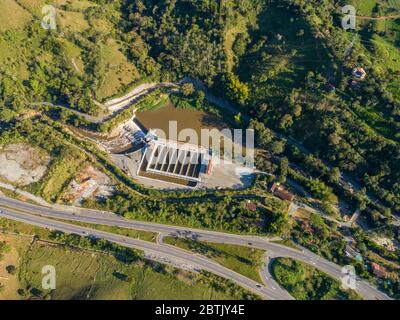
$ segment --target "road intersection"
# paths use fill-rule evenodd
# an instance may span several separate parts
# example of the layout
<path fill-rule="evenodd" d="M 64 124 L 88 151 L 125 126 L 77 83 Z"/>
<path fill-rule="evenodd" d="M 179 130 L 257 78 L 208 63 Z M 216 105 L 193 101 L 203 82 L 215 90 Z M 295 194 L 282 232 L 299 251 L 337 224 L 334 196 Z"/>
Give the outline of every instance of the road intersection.
<path fill-rule="evenodd" d="M 340 281 L 345 275 L 341 266 L 335 264 L 303 248 L 293 248 L 279 244 L 268 238 L 248 235 L 240 235 L 175 226 L 126 219 L 111 213 L 89 209 L 77 208 L 60 209 L 40 206 L 13 199 L 0 195 L 0 216 L 11 219 L 52 229 L 56 229 L 68 233 L 76 233 L 82 235 L 91 235 L 129 247 L 140 249 L 149 252 L 168 257 L 174 260 L 178 260 L 200 269 L 204 269 L 234 281 L 240 285 L 253 291 L 268 299 L 288 299 L 287 294 L 283 295 L 281 291 L 268 287 L 261 286 L 255 282 L 232 271 L 210 260 L 177 248 L 158 243 L 153 243 L 134 239 L 110 233 L 103 232 L 53 220 L 47 219 L 49 218 L 98 224 L 154 232 L 166 236 L 184 237 L 200 241 L 229 244 L 257 248 L 268 252 L 269 257 L 285 257 L 295 259 L 311 265 Z M 390 298 L 364 280 L 356 278 L 356 290 L 364 299 L 373 300 L 386 300 Z"/>

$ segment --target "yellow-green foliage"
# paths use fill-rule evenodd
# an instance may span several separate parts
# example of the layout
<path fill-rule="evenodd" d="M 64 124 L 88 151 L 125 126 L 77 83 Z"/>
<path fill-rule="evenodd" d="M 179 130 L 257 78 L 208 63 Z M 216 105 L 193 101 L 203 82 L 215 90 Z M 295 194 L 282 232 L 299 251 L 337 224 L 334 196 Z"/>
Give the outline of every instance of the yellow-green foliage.
<path fill-rule="evenodd" d="M 272 267 L 274 276 L 280 285 L 286 289 L 293 297 L 299 300 L 349 300 L 361 299 L 354 291 L 343 291 L 340 287 L 340 283 L 327 275 L 310 266 L 292 259 L 284 258 L 278 258 L 273 263 Z"/>
<path fill-rule="evenodd" d="M 345 0 L 347 1 L 342 0 L 343 5 L 348 4 L 353 5 L 357 10 L 357 14 L 363 16 L 373 16 L 375 12 L 374 12 L 377 5 L 379 5 L 381 9 L 381 15 L 390 14 L 395 14 L 396 11 L 393 12 L 392 10 L 400 10 L 400 2 L 397 0 Z"/>
<path fill-rule="evenodd" d="M 3 252 L 4 253 L 6 253 L 10 251 L 10 247 L 6 242 L 2 241 L 0 241 L 0 261 L 2 257 Z"/>
<path fill-rule="evenodd" d="M 74 224 L 106 232 L 111 233 L 113 233 L 129 237 L 152 242 L 156 242 L 157 233 L 152 232 L 148 231 L 137 230 L 128 228 L 123 228 L 115 226 L 111 226 L 95 224 L 81 222 L 73 221 L 68 221 L 68 223 Z"/>
<path fill-rule="evenodd" d="M 30 52 L 28 48 L 24 44 L 26 40 L 23 32 L 17 32 L 13 31 L 13 36 L 11 40 L 0 37 L 0 70 L 5 70 L 10 73 L 21 79 L 25 80 L 29 78 L 28 68 L 28 64 Z"/>
<path fill-rule="evenodd" d="M 382 64 L 382 67 L 385 67 L 394 71 L 400 71 L 400 50 L 389 42 L 383 38 L 377 35 L 374 35 L 372 41 L 375 47 L 377 55 L 380 57 L 379 64 Z"/>
<path fill-rule="evenodd" d="M 81 12 L 75 12 L 59 10 L 57 11 L 60 24 L 61 27 L 64 32 L 73 32 L 71 33 L 86 31 L 89 27 L 89 25 L 83 13 Z"/>
<path fill-rule="evenodd" d="M 105 254 L 67 248 L 60 246 L 53 246 L 35 243 L 25 255 L 20 268 L 22 277 L 21 286 L 34 288 L 39 290 L 30 290 L 38 296 L 56 299 L 107 299 L 111 300 L 116 299 L 122 300 L 141 299 L 226 299 L 233 298 L 226 294 L 216 291 L 205 284 L 193 280 L 190 275 L 182 274 L 178 277 L 167 271 L 160 269 L 154 270 L 149 266 L 144 266 L 142 262 L 130 264 L 124 264 L 113 257 Z M 57 276 L 56 290 L 50 292 L 41 289 L 42 274 L 41 270 L 44 265 L 52 265 L 56 268 Z"/>
<path fill-rule="evenodd" d="M 240 81 L 238 77 L 231 73 L 227 76 L 227 93 L 230 98 L 235 101 L 239 102 L 240 104 L 244 104 L 247 100 L 249 96 L 249 88 L 247 84 Z"/>
<path fill-rule="evenodd" d="M 42 188 L 42 194 L 43 198 L 49 201 L 56 201 L 63 190 L 66 187 L 77 172 L 78 169 L 83 162 L 86 158 L 84 153 L 76 149 L 69 147 L 65 147 L 62 151 L 60 156 L 56 159 L 48 173 L 47 178 Z"/>
<path fill-rule="evenodd" d="M 98 100 L 103 100 L 115 94 L 131 83 L 140 78 L 139 72 L 133 64 L 128 61 L 125 55 L 121 52 L 122 48 L 115 40 L 109 39 L 106 43 L 101 45 L 101 60 L 102 64 L 101 68 L 104 72 L 104 78 L 95 94 Z"/>
<path fill-rule="evenodd" d="M 42 14 L 41 12 L 43 7 L 47 4 L 51 4 L 53 2 L 50 0 L 18 0 L 18 3 L 28 11 L 37 17 Z"/>
<path fill-rule="evenodd" d="M 259 272 L 259 269 L 262 264 L 262 258 L 264 254 L 264 250 L 255 249 L 241 246 L 224 244 L 220 244 L 194 241 L 190 240 L 169 237 L 164 239 L 166 243 L 177 246 L 181 248 L 202 254 L 228 268 L 256 281 L 262 283 Z"/>

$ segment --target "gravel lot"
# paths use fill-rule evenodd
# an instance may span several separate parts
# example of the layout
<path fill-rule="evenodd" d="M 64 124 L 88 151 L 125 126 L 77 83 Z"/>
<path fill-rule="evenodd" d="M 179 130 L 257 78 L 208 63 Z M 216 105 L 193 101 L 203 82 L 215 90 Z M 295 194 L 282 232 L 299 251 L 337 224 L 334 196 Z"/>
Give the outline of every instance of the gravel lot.
<path fill-rule="evenodd" d="M 49 157 L 39 150 L 27 144 L 19 143 L 21 144 L 10 144 L 0 149 L 0 177 L 4 178 L 9 181 L 21 185 L 28 185 L 41 179 L 45 174 L 47 170 L 47 167 L 50 161 L 50 157 Z"/>

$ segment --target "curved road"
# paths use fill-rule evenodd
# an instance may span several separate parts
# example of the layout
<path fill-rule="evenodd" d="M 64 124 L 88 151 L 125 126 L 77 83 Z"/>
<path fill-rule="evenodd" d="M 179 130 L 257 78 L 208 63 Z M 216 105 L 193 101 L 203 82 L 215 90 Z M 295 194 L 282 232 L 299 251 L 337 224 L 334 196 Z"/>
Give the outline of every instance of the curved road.
<path fill-rule="evenodd" d="M 80 209 L 63 210 L 43 207 L 0 196 L 0 207 L 4 208 L 3 212 L 11 213 L 20 218 L 28 216 L 31 222 L 37 222 L 42 216 L 73 221 L 79 221 L 83 222 L 128 228 L 159 233 L 163 235 L 185 237 L 196 240 L 252 247 L 264 250 L 272 257 L 286 257 L 302 261 L 311 265 L 326 273 L 340 281 L 343 277 L 342 267 L 331 262 L 305 249 L 296 249 L 271 242 L 271 239 L 267 239 L 263 237 L 255 236 L 238 235 L 176 226 L 159 224 L 147 222 L 128 220 L 113 214 L 94 210 Z M 364 299 L 373 300 L 377 299 L 382 300 L 390 299 L 387 295 L 376 289 L 364 280 L 357 278 L 356 290 Z M 76 225 L 69 228 L 79 229 Z M 171 247 L 168 247 L 167 253 L 171 251 Z M 111 236 L 118 237 L 116 234 Z M 161 245 L 154 244 L 158 247 Z"/>
<path fill-rule="evenodd" d="M 285 297 L 285 300 L 295 300 L 293 296 L 292 296 L 283 288 L 279 285 L 272 275 L 271 270 L 271 260 L 267 252 L 264 256 L 265 262 L 265 263 L 263 267 L 260 271 L 260 275 L 265 285 L 270 285 L 272 289 L 278 292 L 283 297 Z"/>
<path fill-rule="evenodd" d="M 122 246 L 142 250 L 148 255 L 161 256 L 175 262 L 179 262 L 186 265 L 192 265 L 195 270 L 203 269 L 220 276 L 233 281 L 252 292 L 266 299 L 273 300 L 281 300 L 285 298 L 271 288 L 263 286 L 252 280 L 218 264 L 218 263 L 198 255 L 167 245 L 161 245 L 154 243 L 135 239 L 128 237 L 96 230 L 36 216 L 7 209 L 1 209 L 0 216 L 2 217 L 52 230 L 56 230 L 71 234 L 77 234 L 83 236 L 89 236 L 101 239 L 104 239 Z"/>

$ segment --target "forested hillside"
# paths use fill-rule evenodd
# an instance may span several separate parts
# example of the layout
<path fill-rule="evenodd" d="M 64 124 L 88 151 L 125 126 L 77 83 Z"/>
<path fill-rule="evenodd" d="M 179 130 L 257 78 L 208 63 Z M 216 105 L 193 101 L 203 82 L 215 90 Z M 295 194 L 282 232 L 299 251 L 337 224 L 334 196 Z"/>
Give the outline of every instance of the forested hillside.
<path fill-rule="evenodd" d="M 87 113 L 97 114 L 101 111 L 96 103 L 121 94 L 142 82 L 176 80 L 189 76 L 204 81 L 217 95 L 227 99 L 254 118 L 259 133 L 258 146 L 276 155 L 302 165 L 309 174 L 332 186 L 337 182 L 334 172 L 313 157 L 301 155 L 296 147 L 275 144 L 268 128 L 296 138 L 318 157 L 330 163 L 338 170 L 348 173 L 391 208 L 400 211 L 400 134 L 399 130 L 400 104 L 400 19 L 380 20 L 359 20 L 356 32 L 341 29 L 340 1 L 324 0 L 95 0 L 88 1 L 64 0 L 53 1 L 58 7 L 57 30 L 45 30 L 40 27 L 41 9 L 47 0 L 2 0 L 0 4 L 0 11 L 4 12 L 12 6 L 17 13 L 9 23 L 0 22 L 0 86 L 1 126 L 12 125 L 29 110 L 31 103 L 45 101 L 68 106 Z M 376 16 L 394 15 L 400 11 L 395 1 L 368 1 L 369 6 L 353 0 L 363 16 Z M 269 158 L 259 160 L 259 165 L 266 170 L 284 172 L 281 167 Z M 364 81 L 355 83 L 351 72 L 354 67 L 363 67 L 368 75 Z"/>

